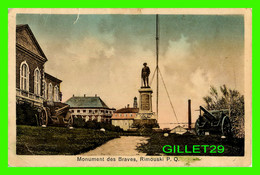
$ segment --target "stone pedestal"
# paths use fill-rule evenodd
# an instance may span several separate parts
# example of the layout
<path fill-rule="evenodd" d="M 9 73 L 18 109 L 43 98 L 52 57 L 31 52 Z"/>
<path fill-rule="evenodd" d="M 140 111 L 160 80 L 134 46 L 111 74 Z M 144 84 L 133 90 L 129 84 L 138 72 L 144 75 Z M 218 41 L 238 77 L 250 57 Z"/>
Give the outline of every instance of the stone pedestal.
<path fill-rule="evenodd" d="M 155 114 L 152 109 L 152 94 L 153 92 L 151 88 L 147 87 L 143 87 L 140 89 L 139 90 L 140 95 L 139 100 L 139 111 L 136 116 L 135 120 L 153 120 L 157 121 L 157 118 Z M 136 121 L 139 123 L 143 123 L 145 121 Z M 149 123 L 152 121 L 146 121 Z"/>

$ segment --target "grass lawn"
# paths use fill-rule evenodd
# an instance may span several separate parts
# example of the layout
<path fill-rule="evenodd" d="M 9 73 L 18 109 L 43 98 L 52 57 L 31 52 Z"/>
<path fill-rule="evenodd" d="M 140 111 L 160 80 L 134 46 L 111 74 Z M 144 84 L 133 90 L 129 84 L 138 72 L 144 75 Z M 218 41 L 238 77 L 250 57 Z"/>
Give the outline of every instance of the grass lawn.
<path fill-rule="evenodd" d="M 44 128 L 35 126 L 17 125 L 17 134 L 16 153 L 19 155 L 73 155 L 89 151 L 99 146 L 112 139 L 120 137 L 118 133 L 108 131 L 104 132 L 97 130 L 88 129 L 80 128 L 75 128 L 71 130 L 67 128 L 63 127 L 48 127 Z"/>
<path fill-rule="evenodd" d="M 137 148 L 142 152 L 148 153 L 146 154 L 149 155 L 172 155 L 177 156 L 181 155 L 190 156 L 244 156 L 244 140 L 243 138 L 239 138 L 221 139 L 220 136 L 207 135 L 207 136 L 185 135 L 170 134 L 168 137 L 164 137 L 162 133 L 154 133 L 156 134 L 152 134 L 147 144 L 143 144 Z M 175 153 L 167 153 L 163 152 L 163 146 L 165 146 L 166 145 L 171 145 L 173 148 L 173 145 L 180 145 L 179 147 L 181 151 L 182 152 L 186 151 L 185 150 L 185 145 L 187 145 L 187 150 L 191 152 L 193 145 L 213 145 L 217 146 L 222 145 L 224 146 L 224 152 L 222 153 L 210 153 L 210 150 L 213 150 L 208 147 L 206 149 L 206 153 L 204 153 L 204 147 L 200 148 L 201 153 L 177 153 L 177 147 L 174 148 L 176 148 Z M 215 150 L 218 151 L 218 149 Z"/>

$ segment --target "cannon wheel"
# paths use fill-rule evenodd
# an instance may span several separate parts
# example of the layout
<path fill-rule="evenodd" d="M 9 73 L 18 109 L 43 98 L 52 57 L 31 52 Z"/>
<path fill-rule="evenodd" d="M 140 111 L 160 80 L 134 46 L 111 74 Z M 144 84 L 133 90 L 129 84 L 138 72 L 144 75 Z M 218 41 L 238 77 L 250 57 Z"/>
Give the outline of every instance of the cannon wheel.
<path fill-rule="evenodd" d="M 195 130 L 197 135 L 205 135 L 205 132 L 200 129 L 199 126 L 199 119 L 197 119 L 195 125 Z"/>
<path fill-rule="evenodd" d="M 222 135 L 226 136 L 230 136 L 231 134 L 231 124 L 230 119 L 226 116 L 222 119 L 221 126 Z"/>
<path fill-rule="evenodd" d="M 45 125 L 47 126 L 48 122 L 48 115 L 47 111 L 45 107 L 43 107 L 42 111 L 40 113 L 39 120 L 40 126 Z"/>

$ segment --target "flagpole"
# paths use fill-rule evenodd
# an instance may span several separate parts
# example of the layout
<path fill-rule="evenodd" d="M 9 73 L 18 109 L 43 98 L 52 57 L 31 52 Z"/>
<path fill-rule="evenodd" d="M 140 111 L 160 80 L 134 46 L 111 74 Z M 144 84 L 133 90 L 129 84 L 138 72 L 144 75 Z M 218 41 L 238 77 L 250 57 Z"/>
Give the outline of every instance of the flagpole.
<path fill-rule="evenodd" d="M 159 46 L 158 48 L 159 42 L 159 28 L 158 21 L 159 23 L 158 13 L 156 16 L 156 71 L 157 75 L 156 94 L 156 109 L 157 121 L 158 119 L 158 113 L 159 109 L 158 111 L 159 94 L 159 65 L 158 67 L 159 63 Z"/>

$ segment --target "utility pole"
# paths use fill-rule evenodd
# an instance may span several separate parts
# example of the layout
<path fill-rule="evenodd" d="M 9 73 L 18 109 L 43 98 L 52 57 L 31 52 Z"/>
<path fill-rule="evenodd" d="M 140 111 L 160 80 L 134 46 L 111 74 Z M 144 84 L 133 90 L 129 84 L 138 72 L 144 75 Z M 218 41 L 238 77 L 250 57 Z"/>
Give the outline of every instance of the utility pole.
<path fill-rule="evenodd" d="M 158 21 L 159 23 L 158 13 L 156 16 L 156 65 L 157 81 L 156 96 L 157 97 L 156 100 L 156 107 L 157 121 L 158 119 L 158 110 L 159 94 L 159 65 L 158 67 L 159 61 L 159 46 L 158 48 L 159 42 L 159 26 Z"/>

